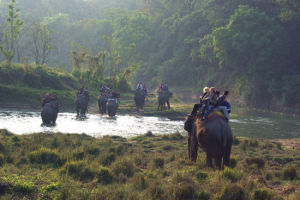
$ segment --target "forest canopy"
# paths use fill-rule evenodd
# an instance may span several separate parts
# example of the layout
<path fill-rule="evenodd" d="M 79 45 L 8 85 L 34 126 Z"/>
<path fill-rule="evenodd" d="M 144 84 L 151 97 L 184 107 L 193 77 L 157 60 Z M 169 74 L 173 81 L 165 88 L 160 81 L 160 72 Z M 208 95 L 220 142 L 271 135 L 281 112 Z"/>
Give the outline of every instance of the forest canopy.
<path fill-rule="evenodd" d="M 141 81 L 147 83 L 150 88 L 154 88 L 162 82 L 179 91 L 201 91 L 204 86 L 215 86 L 221 90 L 229 89 L 233 95 L 256 107 L 282 106 L 299 107 L 300 93 L 300 0 L 238 0 L 234 1 L 214 0 L 77 0 L 16 0 L 16 7 L 21 10 L 19 18 L 25 23 L 20 28 L 19 33 L 15 47 L 17 50 L 13 60 L 21 63 L 27 60 L 41 64 L 60 67 L 70 71 L 74 70 L 72 63 L 75 51 L 78 55 L 83 52 L 94 58 L 105 52 L 107 57 L 105 74 L 111 76 L 125 73 L 129 69 L 136 72 L 132 82 Z M 12 0 L 1 0 L 0 5 L 0 21 L 1 43 L 4 42 L 4 33 L 7 28 L 7 20 L 8 5 Z M 37 45 L 48 39 L 46 51 L 41 47 L 37 49 Z M 5 56 L 1 53 L 0 61 L 5 61 Z"/>

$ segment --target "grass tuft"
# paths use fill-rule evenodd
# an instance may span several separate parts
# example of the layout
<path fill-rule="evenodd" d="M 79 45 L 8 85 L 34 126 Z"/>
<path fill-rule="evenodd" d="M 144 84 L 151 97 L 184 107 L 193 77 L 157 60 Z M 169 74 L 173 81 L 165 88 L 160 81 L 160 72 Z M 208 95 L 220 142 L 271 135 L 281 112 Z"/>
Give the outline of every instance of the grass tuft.
<path fill-rule="evenodd" d="M 61 157 L 59 153 L 56 151 L 49 149 L 45 148 L 41 148 L 41 149 L 34 151 L 29 154 L 29 158 L 30 162 L 34 164 L 34 163 L 47 165 L 48 164 L 54 167 L 59 167 L 63 165 L 64 161 Z"/>

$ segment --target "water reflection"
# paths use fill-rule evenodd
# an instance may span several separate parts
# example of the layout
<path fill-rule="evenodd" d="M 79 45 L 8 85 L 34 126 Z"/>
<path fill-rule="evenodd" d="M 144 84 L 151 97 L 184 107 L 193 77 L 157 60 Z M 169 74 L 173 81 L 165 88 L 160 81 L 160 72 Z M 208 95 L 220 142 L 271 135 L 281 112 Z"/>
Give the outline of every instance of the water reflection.
<path fill-rule="evenodd" d="M 107 135 L 113 135 L 125 137 L 131 137 L 143 134 L 150 131 L 155 134 L 169 134 L 177 131 L 181 133 L 186 134 L 183 128 L 183 121 L 173 121 L 166 118 L 156 117 L 133 116 L 125 115 L 119 115 L 113 118 L 107 116 L 95 115 L 86 115 L 86 117 L 76 117 L 76 114 L 72 113 L 59 113 L 56 123 L 51 126 L 42 124 L 41 118 L 39 112 L 27 112 L 8 111 L 4 112 L 0 112 L 0 129 L 7 129 L 10 131 L 17 134 L 27 134 L 39 132 L 53 132 L 87 134 L 95 137 L 99 137 Z M 293 138 L 300 137 L 300 120 L 297 118 L 282 116 L 272 116 L 252 115 L 249 114 L 245 115 L 239 115 L 239 117 L 230 119 L 230 124 L 235 135 L 257 138 Z"/>
<path fill-rule="evenodd" d="M 48 133 L 51 132 L 74 133 L 82 134 L 82 133 L 96 137 L 99 137 L 107 135 L 115 135 L 125 137 L 131 137 L 147 133 L 145 132 L 151 131 L 155 134 L 169 134 L 177 131 L 184 132 L 183 127 L 183 121 L 172 121 L 167 119 L 156 117 L 125 116 L 118 116 L 111 118 L 107 116 L 93 115 L 86 115 L 86 117 L 76 117 L 76 114 L 72 113 L 59 113 L 57 120 L 55 125 L 41 125 L 41 120 L 40 113 L 36 112 L 17 112 L 0 112 L 0 128 L 4 128 L 16 134 L 27 134 L 39 132 L 44 132 Z"/>

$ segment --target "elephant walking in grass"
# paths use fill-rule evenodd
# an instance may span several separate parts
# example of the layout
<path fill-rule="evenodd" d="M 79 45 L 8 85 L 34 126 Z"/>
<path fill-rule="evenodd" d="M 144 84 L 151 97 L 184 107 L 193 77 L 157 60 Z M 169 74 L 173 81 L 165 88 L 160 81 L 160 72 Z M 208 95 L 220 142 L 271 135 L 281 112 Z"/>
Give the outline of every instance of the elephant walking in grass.
<path fill-rule="evenodd" d="M 206 121 L 202 121 L 197 118 L 195 120 L 190 117 L 186 119 L 185 126 L 185 130 L 187 130 L 189 134 L 188 143 L 188 147 L 189 159 L 195 162 L 197 158 L 198 146 L 206 153 L 206 163 L 209 167 L 213 167 L 213 158 L 216 165 L 220 170 L 224 168 L 224 165 L 229 166 L 230 164 L 230 156 L 232 145 L 233 136 L 231 129 L 229 125 L 226 121 L 224 117 L 221 116 L 214 112 L 213 112 Z"/>
<path fill-rule="evenodd" d="M 59 110 L 59 104 L 57 100 L 56 101 L 52 101 L 48 103 L 45 104 L 42 108 L 41 114 L 42 120 L 44 124 L 55 124 L 56 122 L 57 117 Z"/>
<path fill-rule="evenodd" d="M 82 115 L 84 116 L 86 114 L 88 106 L 89 98 L 88 96 L 81 94 L 80 93 L 77 97 L 77 99 L 75 101 L 76 106 L 77 116 Z"/>

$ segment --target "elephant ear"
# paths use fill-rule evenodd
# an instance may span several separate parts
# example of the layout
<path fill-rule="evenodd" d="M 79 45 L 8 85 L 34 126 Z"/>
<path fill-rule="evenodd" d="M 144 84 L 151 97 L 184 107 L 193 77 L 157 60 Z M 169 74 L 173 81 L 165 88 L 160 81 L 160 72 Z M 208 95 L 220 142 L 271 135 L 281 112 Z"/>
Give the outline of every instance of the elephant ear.
<path fill-rule="evenodd" d="M 184 127 L 185 130 L 190 133 L 191 132 L 193 127 L 194 117 L 190 115 L 187 115 L 186 118 L 185 122 Z"/>

